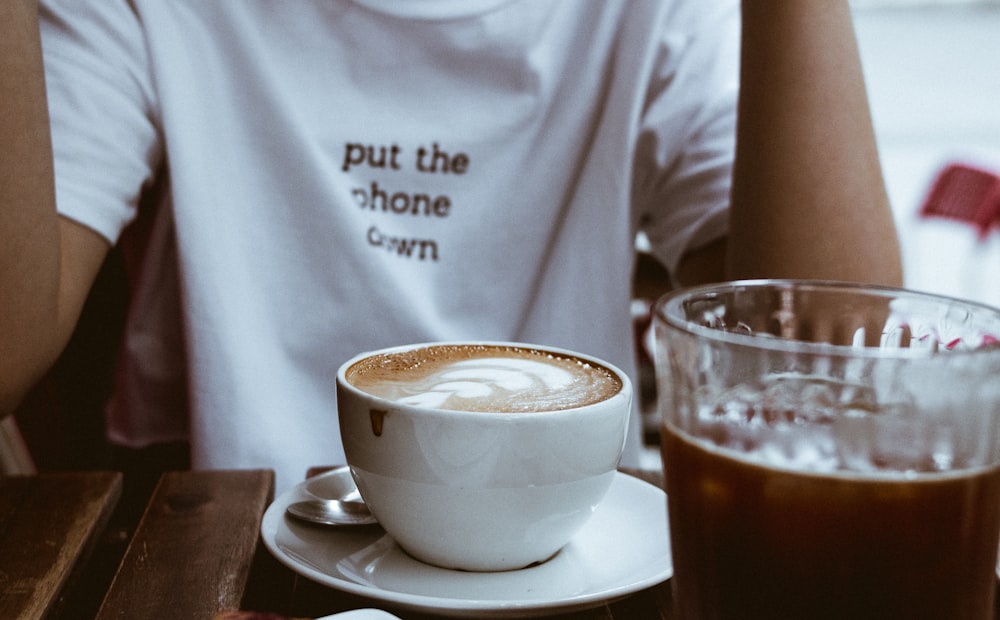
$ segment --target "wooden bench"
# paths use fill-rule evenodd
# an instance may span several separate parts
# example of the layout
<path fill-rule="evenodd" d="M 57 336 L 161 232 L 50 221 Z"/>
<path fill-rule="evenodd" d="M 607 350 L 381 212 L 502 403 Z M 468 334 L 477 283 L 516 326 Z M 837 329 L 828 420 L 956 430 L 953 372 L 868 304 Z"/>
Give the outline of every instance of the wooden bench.
<path fill-rule="evenodd" d="M 74 473 L 0 477 L 0 618 L 9 619 L 47 618 L 56 614 L 60 608 L 70 584 L 79 576 L 78 569 L 86 562 L 117 503 L 122 491 L 122 475 L 114 472 L 79 472 Z"/>
<path fill-rule="evenodd" d="M 221 609 L 240 608 L 259 542 L 259 523 L 274 494 L 274 474 L 268 470 L 178 472 L 164 474 L 152 496 L 97 615 L 98 619 L 143 618 L 202 618 L 209 620 Z"/>

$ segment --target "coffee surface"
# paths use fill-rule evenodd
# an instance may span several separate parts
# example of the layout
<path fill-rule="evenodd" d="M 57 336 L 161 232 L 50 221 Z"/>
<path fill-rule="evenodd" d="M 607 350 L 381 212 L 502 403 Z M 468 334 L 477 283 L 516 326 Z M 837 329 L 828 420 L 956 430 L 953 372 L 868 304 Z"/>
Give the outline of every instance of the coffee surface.
<path fill-rule="evenodd" d="M 346 373 L 347 380 L 362 391 L 397 402 L 431 408 L 466 411 L 515 412 L 554 411 L 589 405 L 611 397 L 621 389 L 621 380 L 608 369 L 575 357 L 558 355 L 537 349 L 488 345 L 435 345 L 402 352 L 374 355 L 351 366 Z"/>

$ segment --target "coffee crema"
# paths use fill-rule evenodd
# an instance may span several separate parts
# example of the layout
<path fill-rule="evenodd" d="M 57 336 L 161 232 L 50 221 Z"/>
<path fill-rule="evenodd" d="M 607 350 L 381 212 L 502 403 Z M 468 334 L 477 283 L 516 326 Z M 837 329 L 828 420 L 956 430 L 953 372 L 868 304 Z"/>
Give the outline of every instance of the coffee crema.
<path fill-rule="evenodd" d="M 456 344 L 421 347 L 409 350 L 373 355 L 352 365 L 345 373 L 347 381 L 364 392 L 400 403 L 436 409 L 482 412 L 526 412 L 555 411 L 585 406 L 605 400 L 617 394 L 622 388 L 621 380 L 608 368 L 577 357 L 532 348 L 495 345 Z"/>

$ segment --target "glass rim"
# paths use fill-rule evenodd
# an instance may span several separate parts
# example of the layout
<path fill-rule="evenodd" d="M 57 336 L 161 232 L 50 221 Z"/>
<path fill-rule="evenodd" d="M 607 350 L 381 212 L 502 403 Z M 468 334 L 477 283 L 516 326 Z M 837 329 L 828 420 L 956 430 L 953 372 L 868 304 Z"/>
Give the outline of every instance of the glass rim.
<path fill-rule="evenodd" d="M 724 294 L 745 289 L 772 290 L 812 289 L 818 291 L 845 292 L 853 291 L 873 297 L 885 299 L 913 299 L 947 308 L 960 308 L 976 316 L 990 315 L 1000 326 L 1000 309 L 984 303 L 941 294 L 893 286 L 832 280 L 787 278 L 783 279 L 757 279 L 735 280 L 683 287 L 667 292 L 653 303 L 653 319 L 671 329 L 701 337 L 723 344 L 787 353 L 859 358 L 928 358 L 937 356 L 1000 355 L 1000 342 L 961 350 L 844 345 L 741 333 L 705 326 L 681 316 L 679 309 L 684 300 L 715 293 Z"/>

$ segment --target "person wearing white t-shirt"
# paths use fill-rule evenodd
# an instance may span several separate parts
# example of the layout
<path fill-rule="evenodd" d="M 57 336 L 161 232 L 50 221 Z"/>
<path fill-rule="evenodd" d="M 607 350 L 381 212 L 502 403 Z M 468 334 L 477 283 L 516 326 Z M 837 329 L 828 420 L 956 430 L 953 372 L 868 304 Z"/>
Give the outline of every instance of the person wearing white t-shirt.
<path fill-rule="evenodd" d="M 190 442 L 193 467 L 271 467 L 281 490 L 300 478 L 308 466 L 341 460 L 332 378 L 339 363 L 358 352 L 395 344 L 460 339 L 524 341 L 580 350 L 635 372 L 630 302 L 636 234 L 642 232 L 675 285 L 738 277 L 813 277 L 899 283 L 898 252 L 876 154 L 847 1 L 742 2 L 727 1 L 427 0 L 316 0 L 285 5 L 259 0 L 238 3 L 40 0 L 41 37 L 34 32 L 33 1 L 15 0 L 0 10 L 4 59 L 0 67 L 1 135 L 6 152 L 0 175 L 0 297 L 10 301 L 0 332 L 0 413 L 9 413 L 62 349 L 108 248 L 141 229 L 142 243 L 118 381 L 108 413 L 109 437 L 132 448 L 174 441 Z M 634 465 L 640 438 L 634 423 L 625 458 Z"/>

